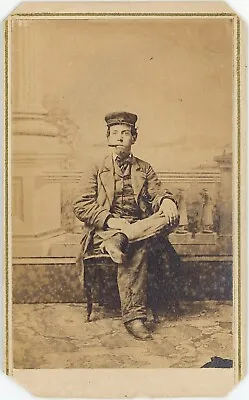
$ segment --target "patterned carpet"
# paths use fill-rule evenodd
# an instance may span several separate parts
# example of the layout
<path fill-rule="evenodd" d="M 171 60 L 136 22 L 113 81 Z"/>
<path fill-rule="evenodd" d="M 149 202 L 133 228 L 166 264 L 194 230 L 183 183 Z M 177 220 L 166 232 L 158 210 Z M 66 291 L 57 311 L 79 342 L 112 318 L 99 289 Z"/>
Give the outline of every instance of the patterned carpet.
<path fill-rule="evenodd" d="M 14 368 L 182 368 L 199 368 L 209 361 L 212 356 L 233 359 L 232 322 L 232 303 L 224 302 L 207 301 L 209 302 L 182 303 L 182 315 L 175 320 L 166 315 L 160 315 L 160 324 L 154 324 L 149 314 L 148 325 L 153 332 L 154 341 L 142 342 L 133 339 L 126 331 L 118 314 L 108 314 L 100 307 L 95 307 L 92 322 L 85 322 L 85 304 L 13 304 L 13 336 Z"/>

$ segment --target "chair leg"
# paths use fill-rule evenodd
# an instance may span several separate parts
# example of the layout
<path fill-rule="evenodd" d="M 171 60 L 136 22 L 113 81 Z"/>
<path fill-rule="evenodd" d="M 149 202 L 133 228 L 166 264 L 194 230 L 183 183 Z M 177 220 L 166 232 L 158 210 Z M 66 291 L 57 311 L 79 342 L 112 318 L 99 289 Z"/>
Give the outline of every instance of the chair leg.
<path fill-rule="evenodd" d="M 90 322 L 91 321 L 92 305 L 93 305 L 92 300 L 92 298 L 91 289 L 89 295 L 87 295 L 87 315 L 86 322 Z"/>
<path fill-rule="evenodd" d="M 87 303 L 87 313 L 86 322 L 90 322 L 91 320 L 91 316 L 93 304 L 92 288 L 93 280 L 91 275 L 92 271 L 91 272 L 92 267 L 90 266 L 85 265 L 84 278 L 84 286 Z"/>
<path fill-rule="evenodd" d="M 86 322 L 91 322 L 91 316 L 93 309 L 93 304 L 96 300 L 99 306 L 107 306 L 107 293 L 109 288 L 106 282 L 106 267 L 103 262 L 99 262 L 101 261 L 96 259 L 95 258 L 94 263 L 90 260 L 85 260 L 84 265 L 84 279 L 83 277 L 84 285 L 84 289 L 87 305 L 86 303 L 87 313 L 86 318 Z M 116 267 L 115 269 L 115 277 L 116 275 Z M 109 274 L 108 277 L 109 280 Z"/>

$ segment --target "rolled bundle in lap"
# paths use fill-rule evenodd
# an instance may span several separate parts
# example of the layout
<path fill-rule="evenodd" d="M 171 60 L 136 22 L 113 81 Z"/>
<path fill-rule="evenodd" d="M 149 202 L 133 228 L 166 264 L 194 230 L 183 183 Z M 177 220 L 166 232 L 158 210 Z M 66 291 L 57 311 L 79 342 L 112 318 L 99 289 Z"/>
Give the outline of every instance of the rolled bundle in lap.
<path fill-rule="evenodd" d="M 129 242 L 135 242 L 147 239 L 160 233 L 168 226 L 168 222 L 163 213 L 160 210 L 156 213 L 146 218 L 133 223 L 127 226 L 123 231 L 129 239 Z"/>
<path fill-rule="evenodd" d="M 146 218 L 127 225 L 121 230 L 109 229 L 104 231 L 99 229 L 96 233 L 104 240 L 106 240 L 118 233 L 124 233 L 128 238 L 130 243 L 139 241 L 147 239 L 160 233 L 168 226 L 168 222 L 163 213 L 159 210 L 158 212 Z"/>

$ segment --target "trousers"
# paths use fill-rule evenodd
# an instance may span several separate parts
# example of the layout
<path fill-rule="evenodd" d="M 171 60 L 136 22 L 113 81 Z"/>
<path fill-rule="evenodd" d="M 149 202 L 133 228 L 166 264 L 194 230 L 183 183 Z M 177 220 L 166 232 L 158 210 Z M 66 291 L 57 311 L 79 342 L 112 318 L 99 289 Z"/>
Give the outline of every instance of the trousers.
<path fill-rule="evenodd" d="M 147 316 L 147 259 L 150 242 L 150 238 L 155 237 L 156 235 L 165 231 L 165 235 L 170 230 L 168 223 L 162 211 L 159 210 L 158 212 L 146 218 L 127 225 L 122 231 L 120 230 L 109 229 L 105 230 L 98 230 L 95 232 L 94 245 L 98 247 L 106 240 L 118 233 L 123 233 L 128 237 L 129 241 L 127 252 L 127 261 L 123 264 L 118 265 L 117 281 L 121 303 L 121 307 L 123 322 L 126 323 L 136 319 L 146 320 Z"/>

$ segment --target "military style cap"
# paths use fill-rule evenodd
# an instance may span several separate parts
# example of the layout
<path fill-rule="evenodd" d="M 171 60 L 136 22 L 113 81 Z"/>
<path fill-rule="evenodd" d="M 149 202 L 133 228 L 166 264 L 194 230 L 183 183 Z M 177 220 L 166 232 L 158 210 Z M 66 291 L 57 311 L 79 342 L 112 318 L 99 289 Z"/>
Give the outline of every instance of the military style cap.
<path fill-rule="evenodd" d="M 127 124 L 133 126 L 135 126 L 135 124 L 137 120 L 137 115 L 127 112 L 114 112 L 110 113 L 105 116 L 105 120 L 108 126 L 116 125 L 121 124 Z"/>

